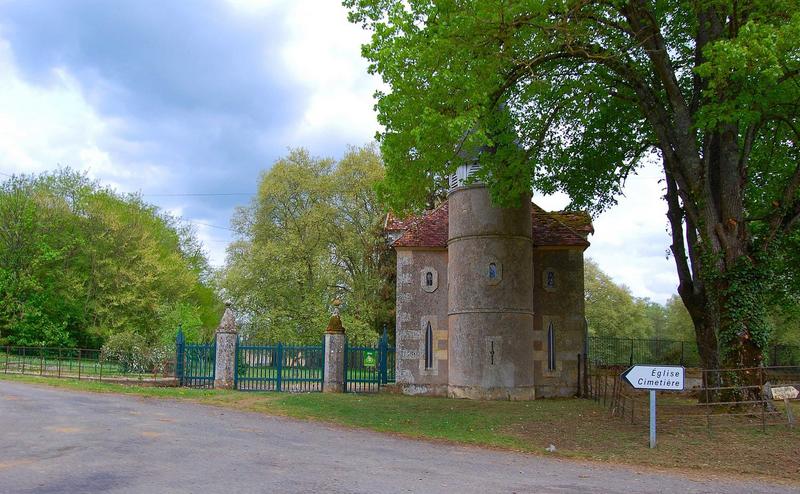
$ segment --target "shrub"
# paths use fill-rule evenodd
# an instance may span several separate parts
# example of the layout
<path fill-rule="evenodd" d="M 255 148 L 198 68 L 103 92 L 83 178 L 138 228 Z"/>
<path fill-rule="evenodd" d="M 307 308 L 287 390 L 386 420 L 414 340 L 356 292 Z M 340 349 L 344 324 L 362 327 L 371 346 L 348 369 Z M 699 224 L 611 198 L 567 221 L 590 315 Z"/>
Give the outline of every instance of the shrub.
<path fill-rule="evenodd" d="M 123 332 L 111 335 L 102 349 L 101 356 L 102 360 L 118 362 L 124 372 L 141 373 L 162 373 L 167 365 L 172 354 L 172 348 L 166 345 L 148 346 L 143 336 L 130 332 Z"/>

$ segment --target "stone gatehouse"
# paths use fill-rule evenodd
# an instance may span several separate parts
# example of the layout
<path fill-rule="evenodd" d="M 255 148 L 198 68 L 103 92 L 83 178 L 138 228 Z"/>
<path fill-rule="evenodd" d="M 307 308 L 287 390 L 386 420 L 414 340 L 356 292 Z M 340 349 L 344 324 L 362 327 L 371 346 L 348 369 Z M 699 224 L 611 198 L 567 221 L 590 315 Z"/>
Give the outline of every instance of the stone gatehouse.
<path fill-rule="evenodd" d="M 397 255 L 397 302 L 396 313 L 397 383 L 404 393 L 483 399 L 526 399 L 575 395 L 578 387 L 578 354 L 584 352 L 585 332 L 583 276 L 583 252 L 589 245 L 587 238 L 593 231 L 590 217 L 586 213 L 547 212 L 532 203 L 529 197 L 522 198 L 516 208 L 499 208 L 492 205 L 487 188 L 482 183 L 467 183 L 472 168 L 465 164 L 452 179 L 447 201 L 422 216 L 400 220 L 390 214 L 384 226 Z"/>

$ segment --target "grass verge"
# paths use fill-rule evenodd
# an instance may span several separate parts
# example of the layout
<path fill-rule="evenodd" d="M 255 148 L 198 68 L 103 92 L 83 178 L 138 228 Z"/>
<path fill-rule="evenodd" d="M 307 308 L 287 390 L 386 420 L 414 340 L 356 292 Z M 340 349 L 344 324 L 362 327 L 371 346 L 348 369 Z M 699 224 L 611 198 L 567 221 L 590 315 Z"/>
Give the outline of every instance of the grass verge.
<path fill-rule="evenodd" d="M 551 443 L 558 449 L 550 456 L 556 456 L 652 467 L 696 470 L 703 475 L 711 474 L 756 476 L 797 483 L 800 476 L 800 430 L 783 427 L 769 427 L 765 433 L 753 427 L 715 430 L 711 435 L 705 430 L 672 428 L 660 433 L 658 449 L 648 449 L 646 425 L 633 425 L 617 418 L 610 418 L 607 410 L 591 401 L 575 399 L 538 400 L 530 402 L 476 401 L 404 396 L 391 394 L 362 395 L 346 394 L 325 394 L 251 393 L 234 391 L 130 386 L 111 383 L 22 376 L 0 375 L 1 379 L 41 384 L 82 391 L 127 394 L 150 398 L 170 398 L 260 413 L 327 422 L 418 438 L 439 440 L 542 454 Z"/>

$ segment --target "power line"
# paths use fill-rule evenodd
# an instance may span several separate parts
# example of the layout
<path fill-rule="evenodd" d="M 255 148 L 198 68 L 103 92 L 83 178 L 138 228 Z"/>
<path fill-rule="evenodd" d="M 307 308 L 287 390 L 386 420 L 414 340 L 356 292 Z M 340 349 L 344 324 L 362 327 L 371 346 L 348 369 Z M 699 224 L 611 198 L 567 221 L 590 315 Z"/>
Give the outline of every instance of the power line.
<path fill-rule="evenodd" d="M 233 232 L 236 232 L 236 230 L 231 228 L 220 226 L 210 224 L 191 220 L 186 220 L 188 219 L 183 218 L 185 222 L 186 221 L 190 223 L 209 227 L 214 228 L 225 230 Z"/>
<path fill-rule="evenodd" d="M 257 194 L 254 192 L 233 192 L 231 193 L 164 193 L 144 194 L 140 194 L 141 196 L 146 197 L 197 197 L 220 196 L 252 196 Z"/>

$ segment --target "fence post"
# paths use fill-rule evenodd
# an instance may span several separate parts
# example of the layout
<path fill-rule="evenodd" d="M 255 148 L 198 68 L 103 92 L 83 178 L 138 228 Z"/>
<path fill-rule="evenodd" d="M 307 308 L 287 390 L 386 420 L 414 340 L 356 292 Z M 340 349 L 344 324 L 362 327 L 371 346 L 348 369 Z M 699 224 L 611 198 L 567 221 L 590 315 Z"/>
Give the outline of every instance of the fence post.
<path fill-rule="evenodd" d="M 239 363 L 239 336 L 237 333 L 236 338 L 234 354 L 234 382 L 233 389 L 238 389 L 238 385 Z"/>
<path fill-rule="evenodd" d="M 632 338 L 630 341 L 630 358 L 629 365 L 632 366 L 634 362 L 634 341 Z"/>
<path fill-rule="evenodd" d="M 222 389 L 230 389 L 234 387 L 234 383 L 236 370 L 235 365 L 237 333 L 235 318 L 230 302 L 226 302 L 226 308 L 219 326 L 215 334 L 215 342 L 216 346 L 214 380 L 214 387 Z"/>
<path fill-rule="evenodd" d="M 323 350 L 325 354 L 324 360 L 323 379 L 323 392 L 328 393 L 340 393 L 345 391 L 346 381 L 346 342 L 345 329 L 342 324 L 339 314 L 339 308 L 340 302 L 336 300 L 333 302 L 334 308 L 333 314 L 329 321 L 324 334 L 324 346 Z"/>
<path fill-rule="evenodd" d="M 78 378 L 80 381 L 81 377 L 81 371 L 82 359 L 81 361 L 82 354 L 82 350 L 80 349 L 78 349 Z"/>
<path fill-rule="evenodd" d="M 278 359 L 277 369 L 276 390 L 280 393 L 282 386 L 282 382 L 283 360 L 283 347 L 282 343 L 278 343 L 277 348 L 277 361 Z"/>
<path fill-rule="evenodd" d="M 184 370 L 185 350 L 185 338 L 181 324 L 179 324 L 176 339 L 176 354 L 175 373 L 175 377 L 178 381 L 179 386 L 183 386 L 184 382 L 185 368 Z"/>
<path fill-rule="evenodd" d="M 589 358 L 588 353 L 584 353 L 583 364 L 584 369 L 583 376 L 583 383 L 584 395 L 586 398 L 590 398 L 589 382 L 590 384 L 589 375 L 589 364 L 588 360 Z"/>
<path fill-rule="evenodd" d="M 25 375 L 25 364 L 26 354 L 25 347 L 22 347 L 22 363 L 21 374 Z"/>
<path fill-rule="evenodd" d="M 387 327 L 385 323 L 383 327 L 383 332 L 380 340 L 379 347 L 380 378 L 380 384 L 384 385 L 388 383 L 387 363 L 388 357 L 388 338 Z"/>

